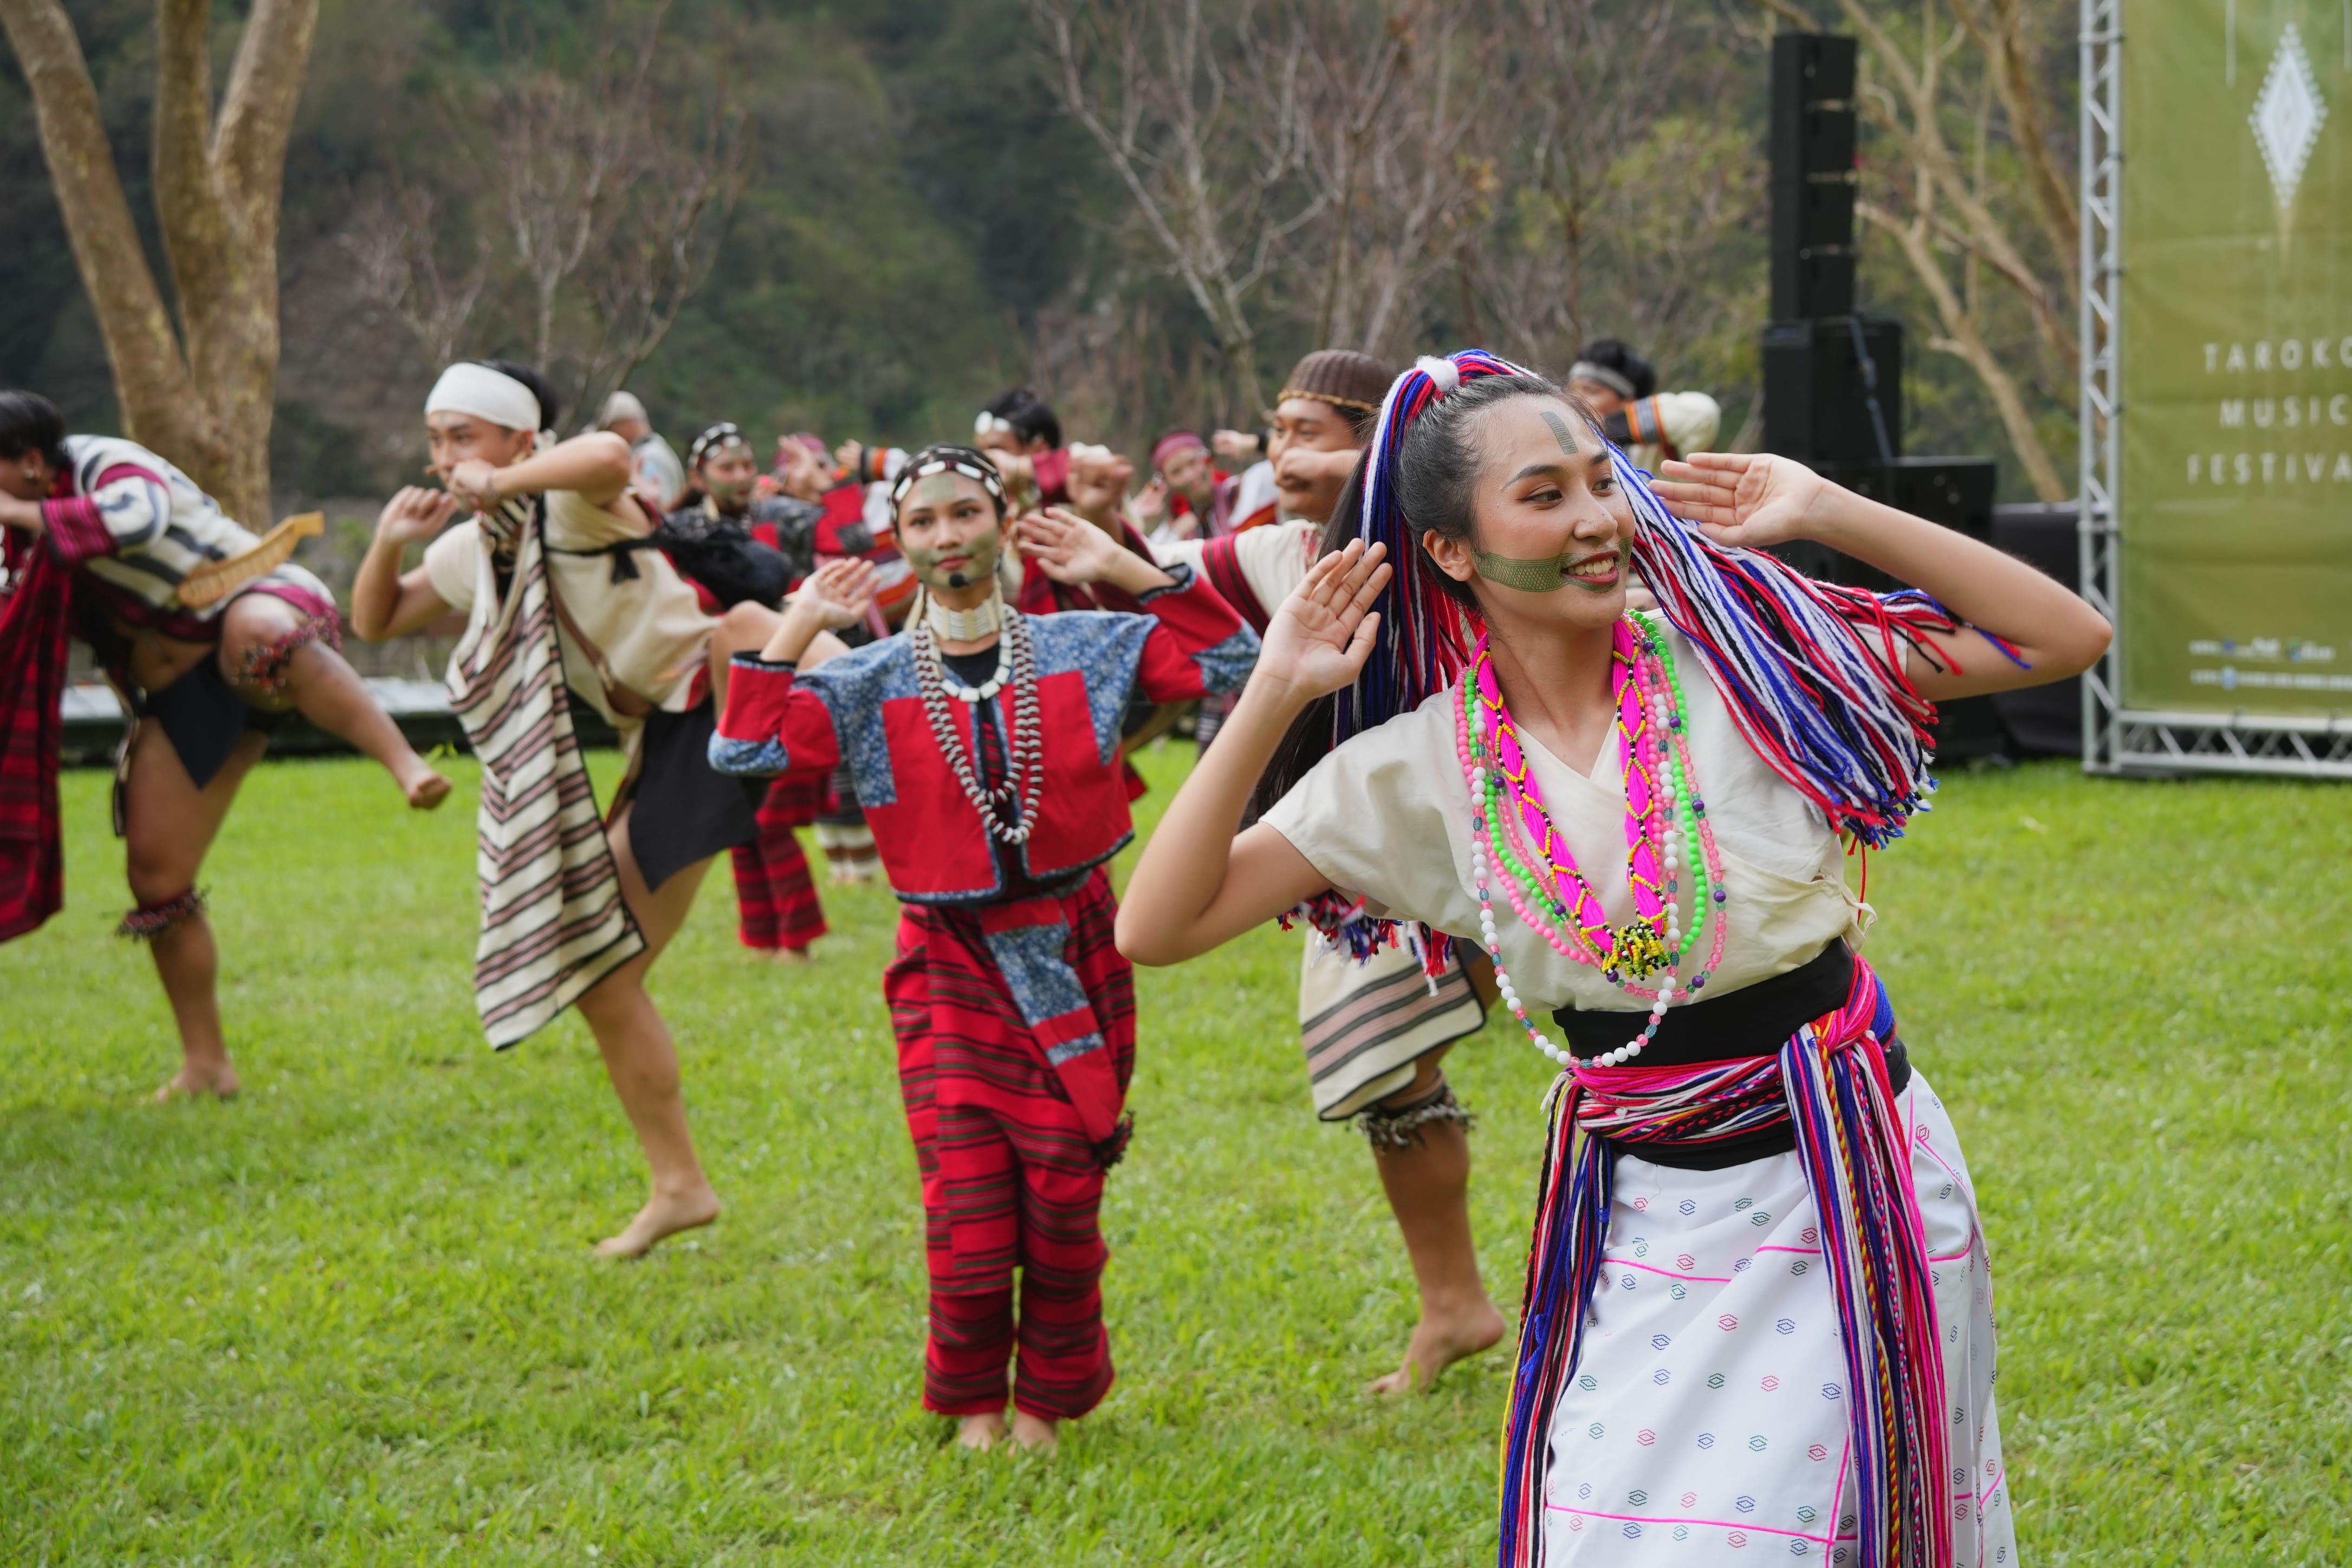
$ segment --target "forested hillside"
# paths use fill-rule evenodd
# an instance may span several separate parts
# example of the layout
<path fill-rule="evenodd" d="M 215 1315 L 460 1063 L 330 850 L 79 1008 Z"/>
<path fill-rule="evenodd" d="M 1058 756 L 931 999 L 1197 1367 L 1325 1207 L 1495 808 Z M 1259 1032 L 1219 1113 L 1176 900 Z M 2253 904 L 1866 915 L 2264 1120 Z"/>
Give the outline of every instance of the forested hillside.
<path fill-rule="evenodd" d="M 1764 9 L 1742 5 L 1499 0 L 1492 4 L 1057 4 L 1053 0 L 863 0 L 859 5 L 326 0 L 286 179 L 284 349 L 271 460 L 279 499 L 375 493 L 415 471 L 417 405 L 439 357 L 501 353 L 549 367 L 574 406 L 625 376 L 677 439 L 719 416 L 752 429 L 910 438 L 962 432 L 985 396 L 1025 378 L 1062 404 L 1072 434 L 1136 445 L 1167 422 L 1248 422 L 1297 352 L 1334 341 L 1399 357 L 1473 340 L 1561 369 L 1581 338 L 1613 331 L 1653 355 L 1668 384 L 1705 386 L 1725 402 L 1728 442 L 1751 411 L 1764 284 Z M 1 382 L 47 390 L 83 428 L 113 420 L 108 367 L 59 224 L 20 74 L 0 58 Z M 1990 400 L 1965 364 L 1930 350 L 1935 308 L 1896 245 L 1871 238 L 1864 292 L 1911 322 L 1913 449 L 2010 453 Z M 146 0 L 72 0 L 132 205 L 154 247 L 148 184 L 154 12 Z M 1965 261 L 1968 303 L 2025 379 L 2035 418 L 2062 451 L 2072 383 L 2027 321 Z M 1955 92 L 1955 140 L 1995 191 L 2018 182 L 1986 89 Z M 2036 7 L 2043 62 L 2061 91 L 2066 39 L 2055 7 Z M 1166 205 L 1186 151 L 1202 172 L 1192 229 Z M 1132 125 L 1140 156 L 1122 171 L 1071 105 L 1114 135 Z M 220 6 L 217 82 L 243 18 Z M 1054 17 L 1073 18 L 1069 58 L 1055 55 Z M 1198 15 L 1197 49 L 1182 53 L 1181 23 Z"/>

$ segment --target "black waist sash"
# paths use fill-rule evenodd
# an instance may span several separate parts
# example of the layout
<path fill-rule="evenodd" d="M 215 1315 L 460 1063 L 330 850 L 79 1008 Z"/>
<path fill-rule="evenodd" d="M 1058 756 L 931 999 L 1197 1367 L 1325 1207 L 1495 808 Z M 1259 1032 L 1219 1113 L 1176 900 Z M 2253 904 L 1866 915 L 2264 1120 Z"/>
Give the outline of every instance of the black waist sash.
<path fill-rule="evenodd" d="M 1843 941 L 1833 941 L 1805 965 L 1738 990 L 1668 1009 L 1656 1034 L 1636 1059 L 1644 1066 L 1675 1066 L 1774 1055 L 1801 1026 L 1844 1005 L 1852 990 L 1855 959 Z M 1786 1121 L 1743 1138 L 1701 1148 L 1645 1143 L 1638 1152 L 1643 1159 L 1678 1169 L 1716 1170 L 1795 1150 L 1795 1129 Z M 1553 1016 L 1575 1057 L 1586 1060 L 1626 1045 L 1648 1023 L 1645 1013 L 1559 1009 Z M 1899 1096 L 1910 1079 L 1907 1054 L 1898 1037 L 1883 1042 L 1891 1088 Z"/>

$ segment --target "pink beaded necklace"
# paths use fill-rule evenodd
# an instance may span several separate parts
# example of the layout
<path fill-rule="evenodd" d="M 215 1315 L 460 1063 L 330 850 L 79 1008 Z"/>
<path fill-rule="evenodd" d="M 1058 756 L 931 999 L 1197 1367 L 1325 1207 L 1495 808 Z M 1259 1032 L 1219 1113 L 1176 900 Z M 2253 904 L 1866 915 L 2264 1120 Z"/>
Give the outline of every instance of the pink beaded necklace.
<path fill-rule="evenodd" d="M 1687 705 L 1671 652 L 1655 626 L 1637 611 L 1612 627 L 1612 691 L 1626 800 L 1627 872 L 1637 918 L 1612 929 L 1597 891 L 1577 866 L 1549 816 L 1496 679 L 1487 637 L 1483 632 L 1454 696 L 1457 751 L 1471 796 L 1474 869 L 1483 943 L 1494 961 L 1500 994 L 1538 1049 L 1563 1067 L 1574 1058 L 1545 1038 L 1524 1008 L 1503 964 L 1491 888 L 1498 882 L 1518 918 L 1563 956 L 1601 970 L 1627 994 L 1651 1001 L 1649 1022 L 1639 1037 L 1595 1059 L 1605 1067 L 1630 1060 L 1652 1040 L 1676 990 L 1696 992 L 1721 963 L 1726 933 L 1722 862 L 1697 785 L 1687 736 Z M 1710 955 L 1685 986 L 1676 983 L 1681 964 L 1710 935 Z M 1679 899 L 1686 859 L 1691 880 L 1691 923 L 1685 931 Z M 1654 987 L 1641 982 L 1664 971 Z"/>

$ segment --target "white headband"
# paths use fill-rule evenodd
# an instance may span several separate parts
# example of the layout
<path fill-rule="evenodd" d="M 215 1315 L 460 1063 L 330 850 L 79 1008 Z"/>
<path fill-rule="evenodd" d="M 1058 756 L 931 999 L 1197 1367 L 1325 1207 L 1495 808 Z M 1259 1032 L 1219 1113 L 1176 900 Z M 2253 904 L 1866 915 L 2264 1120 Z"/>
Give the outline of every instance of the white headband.
<path fill-rule="evenodd" d="M 976 436 L 984 437 L 992 434 L 1013 433 L 1014 428 L 1011 422 L 1004 417 L 984 411 L 975 418 L 974 432 Z"/>
<path fill-rule="evenodd" d="M 1571 382 L 1577 380 L 1589 380 L 1610 388 L 1622 397 L 1631 399 L 1636 397 L 1636 387 L 1630 378 L 1613 368 L 1591 362 L 1579 361 L 1571 366 L 1569 378 Z"/>
<path fill-rule="evenodd" d="M 521 382 L 483 364 L 460 361 L 446 369 L 429 394 L 425 406 L 426 416 L 445 412 L 470 415 L 511 430 L 526 430 L 536 434 L 541 429 L 541 412 L 538 397 Z"/>

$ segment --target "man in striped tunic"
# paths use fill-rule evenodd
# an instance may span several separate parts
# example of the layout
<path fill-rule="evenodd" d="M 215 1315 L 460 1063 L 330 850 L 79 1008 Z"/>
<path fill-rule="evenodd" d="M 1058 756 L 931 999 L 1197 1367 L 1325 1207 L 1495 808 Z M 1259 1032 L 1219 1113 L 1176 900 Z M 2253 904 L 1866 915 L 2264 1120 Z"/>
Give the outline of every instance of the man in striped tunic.
<path fill-rule="evenodd" d="M 183 1067 L 157 1095 L 234 1095 L 238 1086 L 221 1028 L 215 984 L 218 958 L 195 879 L 239 786 L 285 714 L 294 710 L 383 763 L 415 808 L 437 806 L 451 786 L 414 752 L 339 652 L 340 621 L 329 590 L 309 571 L 286 562 L 199 608 L 182 600 L 180 589 L 199 568 L 245 556 L 261 544 L 178 468 L 153 452 L 122 438 L 68 435 L 56 407 L 34 393 L 0 391 L 0 521 L 7 531 L 9 601 L 0 658 L 13 685 L 6 775 L 26 793 L 0 792 L 0 837 L 41 845 L 48 887 L 19 895 L 31 867 L 20 858 L 0 859 L 0 940 L 31 929 L 58 907 L 55 716 L 68 634 L 87 642 L 134 716 L 117 785 L 116 820 L 135 904 L 119 931 L 149 942 L 183 1042 Z"/>

